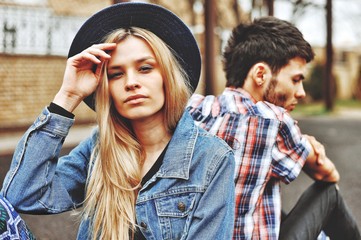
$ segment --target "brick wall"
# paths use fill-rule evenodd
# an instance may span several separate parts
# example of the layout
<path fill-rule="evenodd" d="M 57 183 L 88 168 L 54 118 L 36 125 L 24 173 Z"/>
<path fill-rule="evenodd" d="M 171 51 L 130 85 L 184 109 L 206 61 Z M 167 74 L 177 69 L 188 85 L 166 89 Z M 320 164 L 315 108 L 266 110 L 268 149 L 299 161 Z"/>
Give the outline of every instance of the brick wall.
<path fill-rule="evenodd" d="M 0 131 L 15 130 L 13 129 L 28 127 L 33 121 L 44 107 L 48 105 L 52 100 L 61 85 L 66 62 L 66 58 L 62 57 L 26 56 L 0 55 L 0 107 L 1 111 L 0 118 Z M 83 102 L 74 112 L 76 116 L 76 123 L 88 123 L 94 121 L 94 113 Z"/>

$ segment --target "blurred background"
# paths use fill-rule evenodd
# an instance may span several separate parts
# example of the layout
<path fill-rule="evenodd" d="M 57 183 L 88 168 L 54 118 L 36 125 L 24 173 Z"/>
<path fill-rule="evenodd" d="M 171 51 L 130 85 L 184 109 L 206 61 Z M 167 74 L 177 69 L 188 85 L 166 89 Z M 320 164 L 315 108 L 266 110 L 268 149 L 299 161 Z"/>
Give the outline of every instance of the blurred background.
<path fill-rule="evenodd" d="M 333 111 L 337 101 L 361 100 L 361 29 L 359 25 L 361 18 L 361 1 L 357 0 L 224 0 L 156 0 L 151 2 L 165 6 L 181 17 L 191 29 L 195 35 L 201 50 L 203 61 L 202 79 L 197 91 L 201 93 L 212 94 L 220 93 L 224 87 L 225 79 L 222 68 L 221 53 L 232 28 L 241 21 L 267 15 L 272 15 L 292 22 L 301 30 L 316 52 L 316 59 L 310 66 L 309 78 L 304 82 L 308 95 L 306 102 L 323 102 L 327 110 Z M 26 127 L 31 123 L 41 108 L 49 103 L 61 84 L 67 53 L 72 40 L 79 27 L 90 15 L 107 6 L 119 1 L 81 0 L 0 0 L 0 110 L 0 132 L 7 132 Z M 77 124 L 93 122 L 95 114 L 83 104 L 76 110 Z"/>
<path fill-rule="evenodd" d="M 361 21 L 361 0 L 166 0 L 143 1 L 159 4 L 171 10 L 184 20 L 196 37 L 201 51 L 203 64 L 201 81 L 196 91 L 203 94 L 217 94 L 223 91 L 225 83 L 221 53 L 232 28 L 242 21 L 262 16 L 271 15 L 290 21 L 298 27 L 312 46 L 316 54 L 316 59 L 309 66 L 308 78 L 304 81 L 307 97 L 303 102 L 292 114 L 298 120 L 304 132 L 314 136 L 324 143 L 331 159 L 336 158 L 335 162 L 343 177 L 340 183 L 345 197 L 360 224 L 361 222 L 361 211 L 357 200 L 361 197 L 360 181 L 358 177 L 361 171 L 361 165 L 358 158 L 361 154 L 360 146 L 361 142 L 361 29 L 359 25 Z M 0 181 L 0 185 L 9 166 L 14 148 L 21 135 L 34 120 L 43 108 L 48 105 L 61 85 L 68 51 L 73 38 L 84 21 L 91 15 L 109 5 L 127 1 L 89 0 L 0 0 Z M 52 216 L 24 216 L 40 239 L 75 239 L 77 218 L 68 213 Z M 63 154 L 88 135 L 90 130 L 94 125 L 95 115 L 83 102 L 75 111 L 76 121 L 65 143 Z M 284 197 L 285 206 L 289 208 L 310 181 L 305 176 L 301 176 L 292 189 L 285 186 Z"/>

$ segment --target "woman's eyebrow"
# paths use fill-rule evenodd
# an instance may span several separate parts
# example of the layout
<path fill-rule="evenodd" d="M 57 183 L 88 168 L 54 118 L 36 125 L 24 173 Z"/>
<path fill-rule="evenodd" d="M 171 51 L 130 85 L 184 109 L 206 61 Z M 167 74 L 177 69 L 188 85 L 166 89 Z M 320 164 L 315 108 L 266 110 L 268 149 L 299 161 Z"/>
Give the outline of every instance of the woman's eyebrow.
<path fill-rule="evenodd" d="M 151 56 L 144 56 L 146 57 L 142 57 L 134 61 L 138 64 L 149 60 L 157 61 L 156 60 L 154 57 Z M 115 64 L 110 66 L 108 64 L 108 69 L 118 69 L 122 68 L 122 67 L 121 63 L 119 66 L 119 64 Z"/>

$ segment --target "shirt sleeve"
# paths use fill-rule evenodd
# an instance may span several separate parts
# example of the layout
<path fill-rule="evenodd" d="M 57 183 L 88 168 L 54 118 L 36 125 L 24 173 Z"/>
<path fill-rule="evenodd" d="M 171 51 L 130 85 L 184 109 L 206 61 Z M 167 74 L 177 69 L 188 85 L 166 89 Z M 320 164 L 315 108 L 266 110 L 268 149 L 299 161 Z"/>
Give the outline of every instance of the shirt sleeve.
<path fill-rule="evenodd" d="M 311 149 L 311 145 L 307 140 L 301 133 L 296 121 L 292 119 L 290 115 L 286 113 L 284 116 L 283 121 L 281 121 L 279 129 L 277 136 L 276 142 L 272 150 L 272 166 L 273 164 L 272 172 L 275 177 L 278 178 L 287 184 L 291 182 L 298 176 L 302 169 L 309 154 Z"/>

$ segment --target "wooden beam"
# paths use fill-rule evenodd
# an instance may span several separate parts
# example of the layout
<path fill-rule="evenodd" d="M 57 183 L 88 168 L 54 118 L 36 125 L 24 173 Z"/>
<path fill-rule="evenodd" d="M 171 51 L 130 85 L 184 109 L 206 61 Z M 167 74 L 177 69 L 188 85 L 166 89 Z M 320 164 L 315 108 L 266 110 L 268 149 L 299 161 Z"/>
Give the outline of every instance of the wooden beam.
<path fill-rule="evenodd" d="M 211 94 L 215 94 L 215 55 L 214 40 L 215 36 L 214 32 L 215 26 L 215 14 L 216 4 L 214 0 L 206 0 L 205 3 L 205 54 L 204 58 L 205 76 L 205 95 Z"/>

